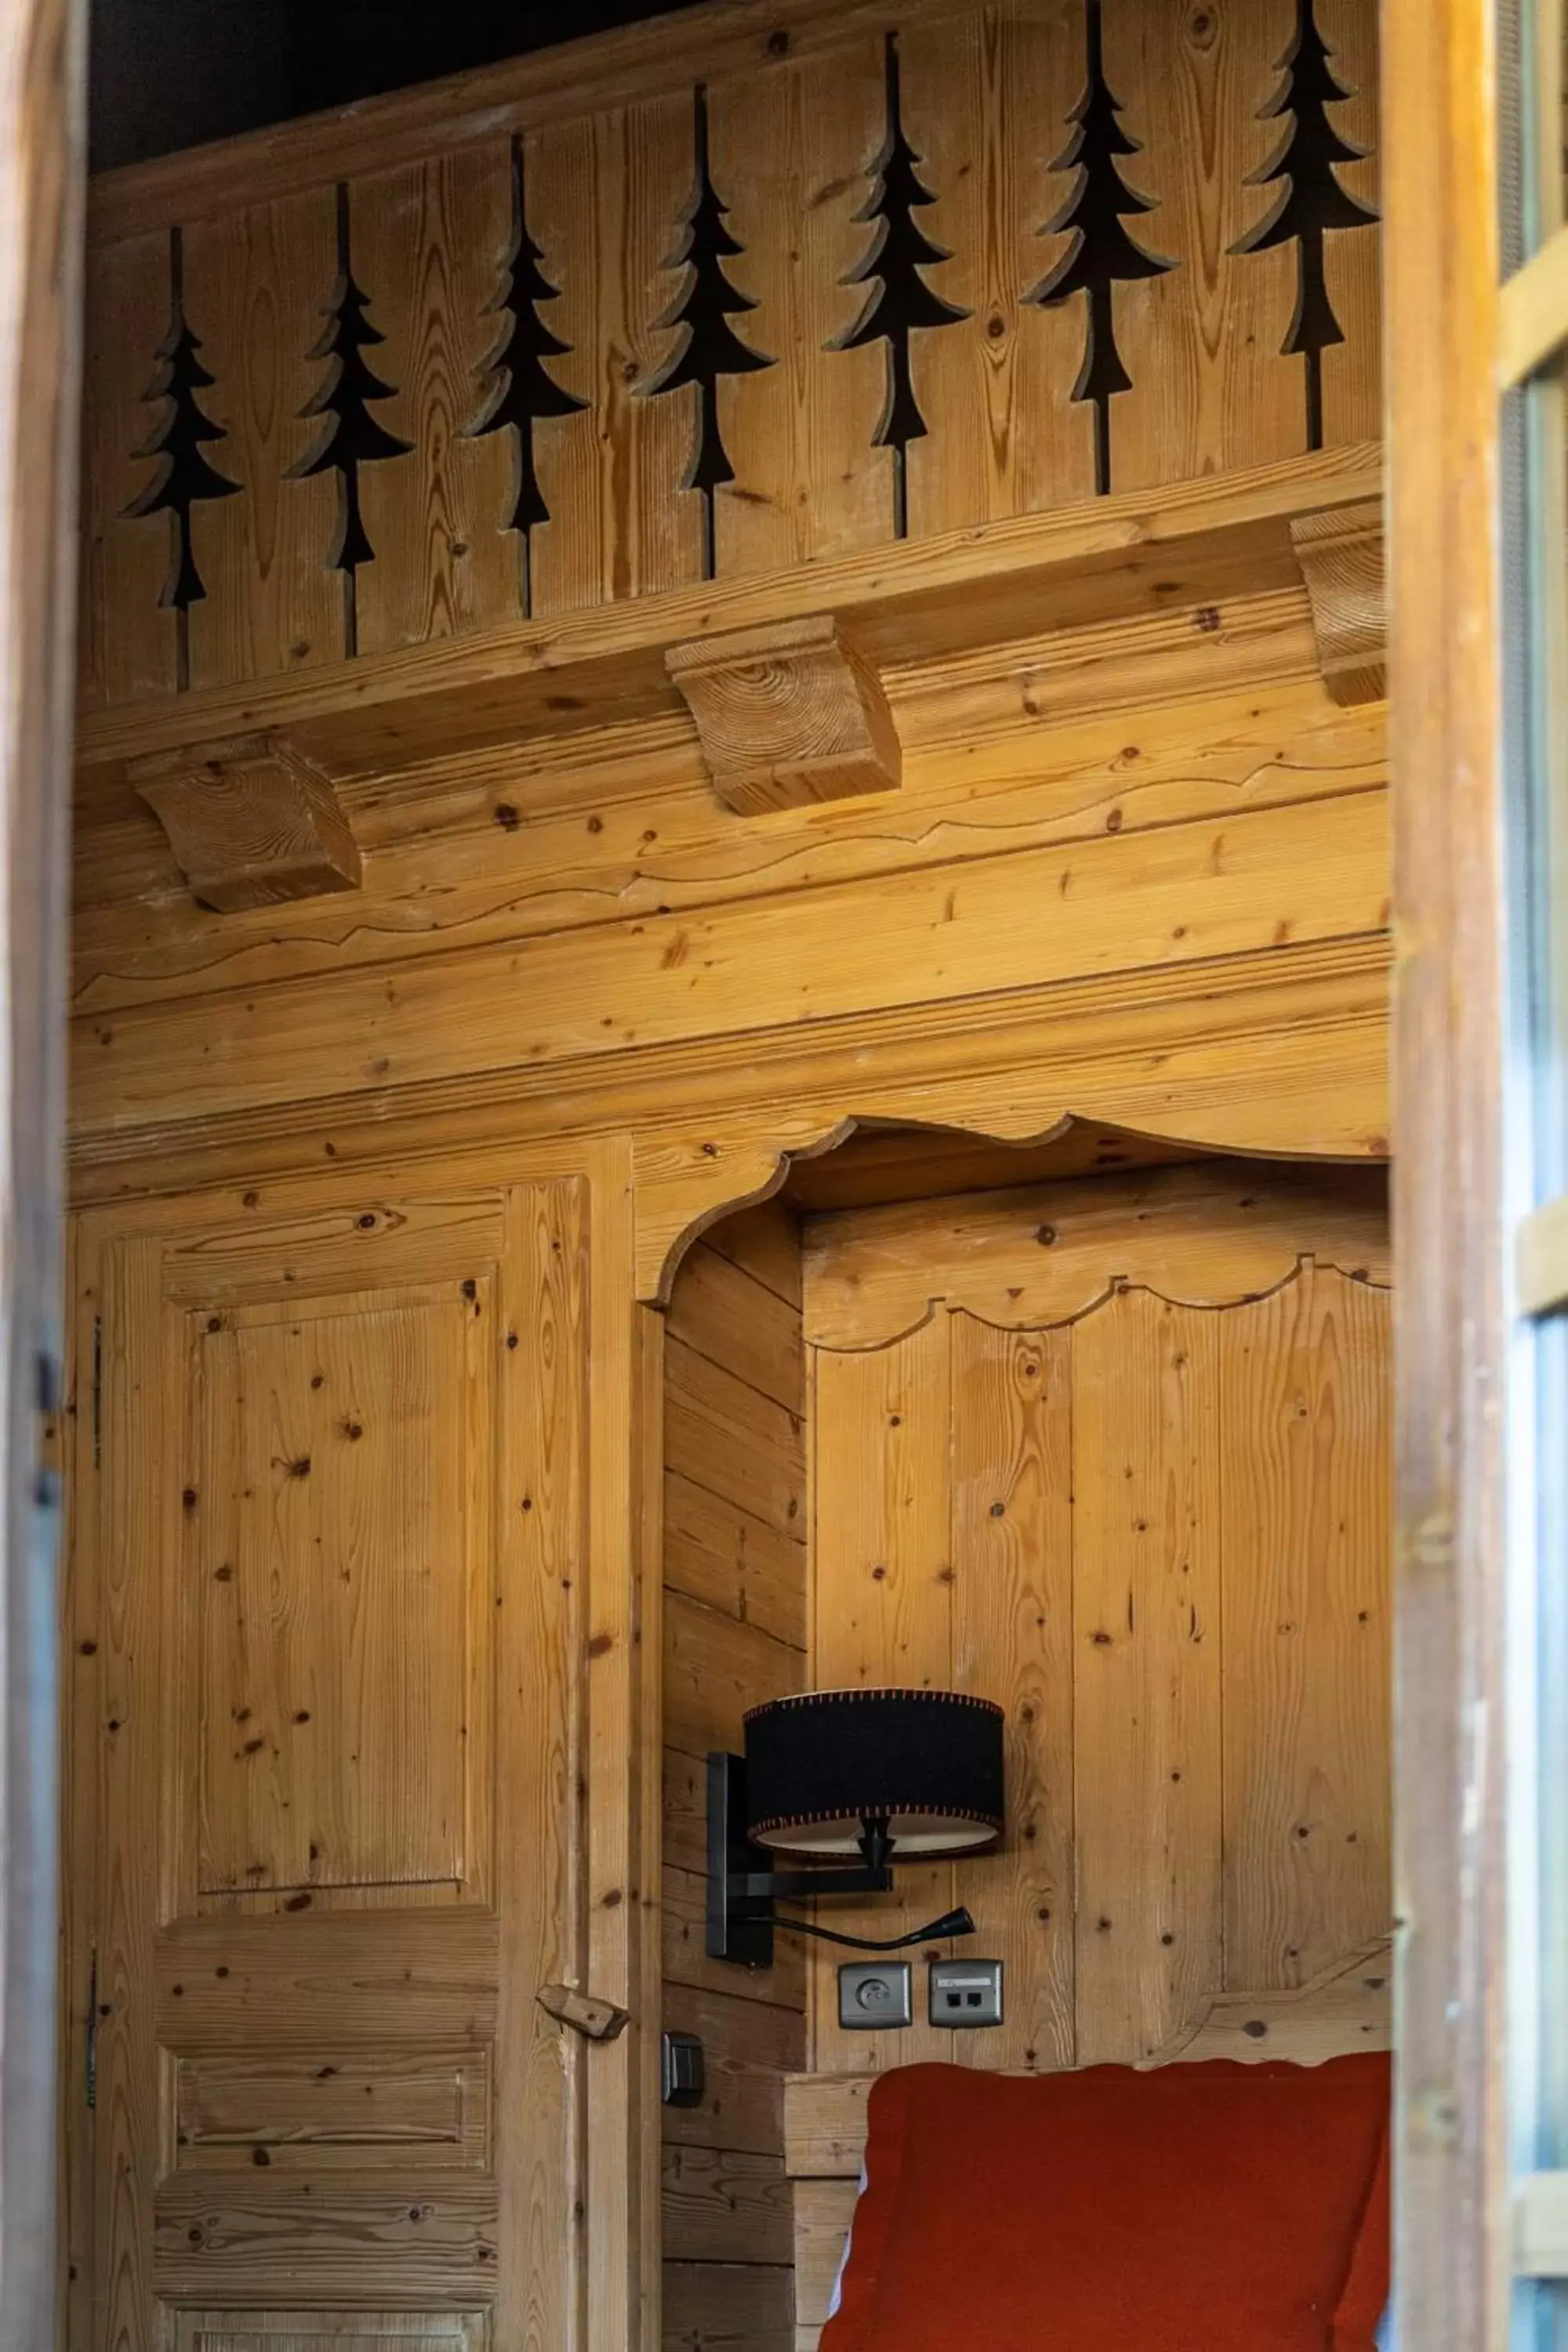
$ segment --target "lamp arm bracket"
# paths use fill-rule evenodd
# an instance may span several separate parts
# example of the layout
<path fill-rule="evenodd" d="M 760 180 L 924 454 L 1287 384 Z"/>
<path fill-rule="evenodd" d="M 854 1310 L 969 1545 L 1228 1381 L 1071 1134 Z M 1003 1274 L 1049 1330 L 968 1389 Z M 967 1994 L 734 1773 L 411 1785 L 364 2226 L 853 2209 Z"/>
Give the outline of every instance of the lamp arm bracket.
<path fill-rule="evenodd" d="M 807 1935 L 848 1948 L 875 1952 L 890 1952 L 931 1940 L 939 1941 L 975 1932 L 974 1923 L 967 1908 L 962 1907 L 906 1934 L 885 1939 L 876 1939 L 847 1934 L 810 1922 L 775 1912 L 773 1927 Z"/>

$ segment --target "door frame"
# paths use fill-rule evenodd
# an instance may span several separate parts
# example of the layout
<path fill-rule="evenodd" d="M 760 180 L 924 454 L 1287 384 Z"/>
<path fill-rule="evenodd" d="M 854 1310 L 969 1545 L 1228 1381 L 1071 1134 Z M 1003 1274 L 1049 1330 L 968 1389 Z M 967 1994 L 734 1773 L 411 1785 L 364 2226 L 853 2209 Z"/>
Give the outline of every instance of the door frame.
<path fill-rule="evenodd" d="M 3 1612 L 0 1624 L 0 2344 L 44 2347 L 55 2334 L 58 1796 L 57 1556 L 60 1492 L 50 1448 L 60 1407 L 59 1273 L 64 1056 L 64 950 L 75 614 L 75 519 L 84 155 L 85 7 L 82 0 L 15 0 L 0 16 L 0 1443 L 4 1447 Z"/>

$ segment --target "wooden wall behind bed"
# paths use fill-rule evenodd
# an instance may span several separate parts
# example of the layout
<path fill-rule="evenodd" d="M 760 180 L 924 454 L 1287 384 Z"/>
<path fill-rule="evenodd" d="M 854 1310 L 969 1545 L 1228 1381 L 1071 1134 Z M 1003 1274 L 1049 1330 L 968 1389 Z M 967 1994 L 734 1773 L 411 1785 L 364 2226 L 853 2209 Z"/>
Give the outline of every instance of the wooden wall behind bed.
<path fill-rule="evenodd" d="M 1386 1224 L 1380 1172 L 1271 1169 L 1217 1161 L 818 1218 L 807 1229 L 805 1295 L 814 1502 L 812 1683 L 950 1685 L 995 1696 L 1008 1711 L 1009 1827 L 998 1856 L 905 1872 L 864 1931 L 882 1936 L 967 1902 L 980 1927 L 971 1950 L 1005 1959 L 1007 2015 L 1002 2030 L 955 2034 L 922 2024 L 895 2034 L 841 2032 L 830 1957 L 811 1959 L 814 2070 L 855 2071 L 932 2058 L 1023 2070 L 1143 2058 L 1168 2044 L 1215 1992 L 1294 1988 L 1388 1927 L 1388 1520 Z"/>

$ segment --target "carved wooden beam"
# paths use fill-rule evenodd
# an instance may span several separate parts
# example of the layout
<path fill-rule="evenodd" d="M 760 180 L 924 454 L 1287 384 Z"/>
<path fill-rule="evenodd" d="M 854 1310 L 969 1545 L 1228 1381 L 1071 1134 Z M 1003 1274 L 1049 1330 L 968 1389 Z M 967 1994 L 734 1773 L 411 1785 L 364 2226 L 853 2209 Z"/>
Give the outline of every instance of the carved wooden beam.
<path fill-rule="evenodd" d="M 1292 518 L 1290 531 L 1310 598 L 1323 679 L 1331 698 L 1344 706 L 1383 698 L 1386 691 L 1386 612 L 1381 505 L 1372 502 Z"/>
<path fill-rule="evenodd" d="M 879 677 L 869 661 L 848 641 L 835 616 L 824 614 L 679 644 L 667 649 L 666 667 L 691 712 L 715 789 L 728 805 L 742 814 L 893 789 L 901 781 L 901 750 Z"/>
<path fill-rule="evenodd" d="M 131 782 L 157 816 L 195 898 L 209 908 L 228 911 L 355 888 L 363 877 L 360 854 L 329 775 L 279 735 L 260 734 L 195 745 L 187 751 L 138 761 L 128 771 Z"/>

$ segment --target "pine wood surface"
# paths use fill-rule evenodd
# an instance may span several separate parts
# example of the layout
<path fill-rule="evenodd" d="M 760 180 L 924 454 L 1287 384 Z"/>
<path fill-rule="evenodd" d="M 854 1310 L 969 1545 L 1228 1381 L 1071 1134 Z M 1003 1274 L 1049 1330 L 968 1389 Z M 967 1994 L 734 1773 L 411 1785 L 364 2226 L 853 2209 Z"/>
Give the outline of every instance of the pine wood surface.
<path fill-rule="evenodd" d="M 774 1202 L 739 1218 L 697 1246 L 684 1259 L 665 1316 L 663 1627 L 664 1859 L 662 1876 L 663 2023 L 700 2033 L 709 2084 L 699 2107 L 663 2109 L 663 2342 L 770 2344 L 779 2314 L 790 2321 L 792 2229 L 780 2124 L 781 2072 L 805 2059 L 805 1967 L 798 1938 L 779 1935 L 772 1969 L 752 1972 L 706 1958 L 706 1756 L 710 1749 L 742 1752 L 746 1708 L 804 1685 L 806 1601 L 805 1383 L 799 1230 L 790 1212 Z"/>
<path fill-rule="evenodd" d="M 680 588 L 712 572 L 720 581 L 1068 504 L 1105 488 L 1136 491 L 1290 457 L 1310 446 L 1300 358 L 1284 354 L 1296 248 L 1238 249 L 1267 203 L 1247 182 L 1276 144 L 1265 108 L 1291 29 L 1287 0 L 1112 15 L 1105 68 L 1138 152 L 1128 181 L 1153 203 L 1139 246 L 1165 267 L 1112 289 L 1109 320 L 1129 383 L 1115 397 L 1110 480 L 1098 480 L 1075 374 L 1084 326 L 1077 299 L 1045 308 L 1029 298 L 1064 250 L 1044 226 L 1074 200 L 1057 162 L 1085 75 L 1084 14 L 1075 0 L 1000 0 L 965 11 L 911 3 L 899 29 L 900 128 L 918 195 L 877 177 L 889 132 L 884 39 L 859 17 L 774 27 L 763 69 L 725 76 L 719 25 L 689 75 L 623 73 L 613 100 L 595 109 L 594 44 L 578 53 L 579 109 L 508 115 L 506 68 L 482 128 L 405 137 L 300 149 L 300 177 L 278 188 L 254 145 L 242 204 L 261 218 L 319 201 L 326 174 L 345 188 L 357 283 L 369 299 L 391 397 L 378 413 L 412 452 L 366 468 L 362 499 L 372 553 L 354 580 L 363 656 L 518 618 Z M 198 503 L 205 559 L 226 574 L 217 612 L 194 606 L 204 647 L 190 677 L 279 675 L 321 642 L 326 548 L 297 568 L 248 545 L 247 520 L 280 510 L 310 439 L 296 400 L 266 433 L 230 436 L 229 465 L 252 457 L 261 487 L 235 519 Z M 510 251 L 512 140 L 521 141 L 525 228 L 539 250 L 562 373 L 549 381 L 585 408 L 548 400 L 532 433 L 546 516 L 535 534 L 510 529 L 509 433 L 463 437 L 486 390 L 487 335 Z M 1376 245 L 1373 229 L 1330 238 L 1331 290 L 1341 314 L 1318 425 L 1329 447 L 1364 436 L 1377 422 Z M 272 247 L 264 309 L 221 340 L 226 373 L 298 367 L 329 285 L 308 236 Z M 698 385 L 663 394 L 659 378 L 701 286 L 745 320 L 735 359 L 717 358 L 712 418 L 725 452 L 716 482 L 691 479 Z M 89 308 L 89 357 L 105 416 L 141 394 L 167 313 L 121 289 Z M 911 417 L 889 424 L 878 335 L 847 348 L 868 282 L 888 313 L 905 299 L 946 306 L 908 333 Z M 1361 0 L 1338 0 L 1330 31 L 1346 88 L 1333 124 L 1352 136 L 1376 124 L 1373 14 Z M 196 220 L 211 244 L 231 233 L 208 157 L 202 196 L 168 213 L 180 173 L 132 174 L 96 213 L 135 248 L 136 191 L 164 190 L 165 229 Z M 693 82 L 704 89 L 710 178 L 731 257 L 694 229 L 688 259 L 671 257 L 693 180 Z M 914 217 L 931 257 L 914 266 L 893 237 L 887 281 L 863 264 L 879 220 Z M 161 539 L 168 517 L 127 517 L 118 506 L 101 516 L 101 541 Z M 103 662 L 98 688 L 110 702 L 174 683 Z M 205 344 L 205 279 L 185 286 L 184 320 Z M 135 640 L 138 622 L 115 611 L 89 634 Z M 1375 187 L 1375 162 L 1342 166 L 1356 195 Z M 604 61 L 638 55 L 615 34 L 599 46 Z"/>
<path fill-rule="evenodd" d="M 834 1925 L 884 1935 L 967 1902 L 984 1950 L 1007 1966 L 1007 2022 L 987 2032 L 846 2033 L 837 2026 L 830 1963 L 809 1958 L 816 2068 L 859 2072 L 934 2056 L 999 2068 L 1142 2061 L 1173 2043 L 1210 1992 L 1301 1986 L 1346 1950 L 1386 1931 L 1388 1916 L 1387 1272 L 1384 1188 L 1361 1172 L 1247 1171 L 1197 1165 L 826 1216 L 806 1223 L 805 1311 L 811 1384 L 812 1685 L 901 1683 L 975 1689 L 1001 1700 L 1008 1716 L 1008 1831 L 999 1857 L 900 1871 L 894 1898 L 832 1906 Z M 1071 1250 L 1075 1216 L 1097 1270 L 1042 1290 L 1034 1265 Z M 893 1312 L 859 1270 L 881 1260 L 924 1284 Z M 1183 1237 L 1208 1225 L 1202 1265 Z"/>
<path fill-rule="evenodd" d="M 377 2352 L 404 2352 L 411 2346 L 430 2352 L 488 2352 L 491 2338 L 488 2311 L 289 2311 L 230 2309 L 180 2311 L 174 2317 L 174 2352 L 362 2352 L 368 2344 Z"/>

